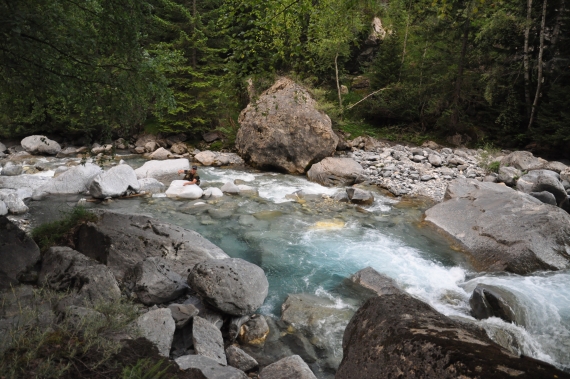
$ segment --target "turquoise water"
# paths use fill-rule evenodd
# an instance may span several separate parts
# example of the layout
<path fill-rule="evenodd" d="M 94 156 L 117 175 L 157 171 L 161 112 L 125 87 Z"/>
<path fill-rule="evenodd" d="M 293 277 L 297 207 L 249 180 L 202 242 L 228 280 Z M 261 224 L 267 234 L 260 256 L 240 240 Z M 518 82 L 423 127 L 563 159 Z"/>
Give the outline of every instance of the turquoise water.
<path fill-rule="evenodd" d="M 396 280 L 403 289 L 426 302 L 444 314 L 477 323 L 484 327 L 490 336 L 517 353 L 532 356 L 566 369 L 570 368 L 570 272 L 541 273 L 526 277 L 503 274 L 475 274 L 463 255 L 451 249 L 446 240 L 421 224 L 422 210 L 420 206 L 403 206 L 377 192 L 374 205 L 363 207 L 338 203 L 326 198 L 341 190 L 308 182 L 305 178 L 278 174 L 201 167 L 202 188 L 213 186 L 220 187 L 224 182 L 237 179 L 259 190 L 259 196 L 228 196 L 209 203 L 203 212 L 198 212 L 190 201 L 178 201 L 163 197 L 141 198 L 113 201 L 107 204 L 90 204 L 90 206 L 128 213 L 141 213 L 197 231 L 234 257 L 239 257 L 259 265 L 265 270 L 270 284 L 269 295 L 259 312 L 279 318 L 281 314 L 281 306 L 289 294 L 308 293 L 323 299 L 328 307 L 354 313 L 362 301 L 362 296 L 347 283 L 347 278 L 358 270 L 370 266 Z M 514 293 L 527 311 L 525 328 L 496 319 L 477 321 L 470 317 L 468 299 L 477 283 L 500 286 Z M 329 354 L 335 357 L 337 364 L 342 356 L 341 343 L 343 329 L 348 321 L 345 312 L 336 319 L 325 320 L 313 333 L 318 335 Z M 74 204 L 78 197 L 59 198 L 31 204 L 31 212 L 36 222 L 51 218 L 53 214 Z M 299 190 L 317 195 L 298 202 L 285 197 Z"/>

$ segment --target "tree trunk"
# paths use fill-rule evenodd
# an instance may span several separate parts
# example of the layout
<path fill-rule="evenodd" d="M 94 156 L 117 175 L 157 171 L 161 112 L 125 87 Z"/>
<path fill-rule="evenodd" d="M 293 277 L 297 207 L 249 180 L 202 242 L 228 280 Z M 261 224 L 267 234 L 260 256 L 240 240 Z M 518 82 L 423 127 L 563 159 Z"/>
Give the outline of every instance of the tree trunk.
<path fill-rule="evenodd" d="M 453 102 L 453 112 L 451 118 L 451 127 L 455 132 L 459 123 L 459 106 L 461 94 L 462 82 L 463 75 L 465 63 L 465 59 L 467 48 L 469 32 L 469 26 L 470 20 L 466 19 L 464 26 L 464 30 L 462 40 L 462 44 L 459 63 L 458 68 L 458 73 L 455 85 L 454 97 Z"/>
<path fill-rule="evenodd" d="M 524 49 L 524 58 L 523 62 L 524 68 L 525 94 L 525 101 L 527 113 L 527 118 L 530 119 L 531 108 L 530 85 L 529 59 L 529 40 L 530 30 L 532 22 L 531 16 L 532 10 L 532 0 L 527 0 L 527 12 L 525 32 Z"/>
<path fill-rule="evenodd" d="M 338 52 L 335 56 L 335 62 L 334 60 L 335 66 L 336 82 L 338 95 L 339 105 L 339 107 L 341 115 L 341 119 L 342 121 L 343 109 L 342 100 L 340 82 L 339 83 L 338 63 Z"/>
<path fill-rule="evenodd" d="M 543 56 L 544 48 L 545 26 L 546 12 L 547 4 L 547 0 L 543 0 L 542 17 L 541 23 L 540 38 L 539 54 L 538 59 L 538 68 L 537 87 L 533 104 L 532 105 L 531 113 L 528 128 L 530 130 L 534 121 L 538 104 L 539 99 L 541 95 L 541 90 L 543 78 Z"/>

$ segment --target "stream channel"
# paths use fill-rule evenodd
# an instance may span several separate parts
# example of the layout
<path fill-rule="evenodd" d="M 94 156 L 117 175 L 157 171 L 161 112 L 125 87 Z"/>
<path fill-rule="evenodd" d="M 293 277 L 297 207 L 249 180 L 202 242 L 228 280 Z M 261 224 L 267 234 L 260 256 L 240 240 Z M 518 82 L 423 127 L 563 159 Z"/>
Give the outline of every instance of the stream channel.
<path fill-rule="evenodd" d="M 323 187 L 298 176 L 243 170 L 199 167 L 203 190 L 210 186 L 220 187 L 227 181 L 238 179 L 259 190 L 259 196 L 226 196 L 203 205 L 194 205 L 195 201 L 180 201 L 167 198 L 162 194 L 103 203 L 88 203 L 88 207 L 103 208 L 117 212 L 145 214 L 198 232 L 216 244 L 232 257 L 244 259 L 263 267 L 269 281 L 269 295 L 259 312 L 278 320 L 281 315 L 281 306 L 289 294 L 309 294 L 309 307 L 316 307 L 317 318 L 305 325 L 311 343 L 325 351 L 319 357 L 317 376 L 330 379 L 342 357 L 342 335 L 346 325 L 364 299 L 346 280 L 355 272 L 368 266 L 394 279 L 405 291 L 429 304 L 443 314 L 478 324 L 484 328 L 492 339 L 516 353 L 533 357 L 551 363 L 564 370 L 570 371 L 570 271 L 547 272 L 524 276 L 503 273 L 497 274 L 475 273 L 464 254 L 452 250 L 449 242 L 421 222 L 426 205 L 418 202 L 400 201 L 386 197 L 373 189 L 376 199 L 373 205 L 360 207 L 323 198 L 322 193 L 331 196 L 344 189 Z M 469 297 L 478 283 L 501 287 L 515 295 L 518 302 L 517 312 L 525 325 L 509 324 L 497 318 L 478 321 L 469 315 Z M 76 204 L 79 196 L 60 196 L 29 204 L 32 226 L 53 219 Z M 316 195 L 297 200 L 285 197 L 299 190 Z M 127 162 L 136 169 L 144 163 L 143 159 L 132 159 Z M 54 160 L 45 163 L 57 167 L 66 161 Z"/>

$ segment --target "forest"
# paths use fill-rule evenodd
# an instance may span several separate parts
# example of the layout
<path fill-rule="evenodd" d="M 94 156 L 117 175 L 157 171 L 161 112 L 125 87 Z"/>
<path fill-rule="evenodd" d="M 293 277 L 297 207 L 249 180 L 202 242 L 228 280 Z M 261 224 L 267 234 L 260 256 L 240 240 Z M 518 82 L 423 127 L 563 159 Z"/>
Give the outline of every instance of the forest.
<path fill-rule="evenodd" d="M 406 140 L 417 143 L 426 138 L 443 141 L 453 137 L 472 147 L 491 146 L 528 149 L 554 157 L 570 153 L 570 25 L 565 0 L 395 0 L 389 1 L 341 0 L 0 0 L 0 137 L 9 138 L 38 133 L 56 133 L 93 139 L 128 135 L 138 132 L 183 132 L 196 135 L 216 129 L 226 135 L 229 147 L 236 132 L 238 113 L 279 76 L 288 76 L 306 86 L 331 118 L 335 128 L 354 135 L 368 134 L 381 138 Z"/>

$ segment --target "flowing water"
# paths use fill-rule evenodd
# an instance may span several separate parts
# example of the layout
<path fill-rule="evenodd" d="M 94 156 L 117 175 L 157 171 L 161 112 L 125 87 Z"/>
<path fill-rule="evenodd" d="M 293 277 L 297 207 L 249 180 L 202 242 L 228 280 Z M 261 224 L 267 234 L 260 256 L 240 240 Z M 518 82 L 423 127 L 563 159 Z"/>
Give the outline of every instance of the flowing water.
<path fill-rule="evenodd" d="M 311 327 L 312 342 L 326 352 L 320 356 L 329 360 L 320 366 L 330 369 L 318 375 L 328 378 L 342 357 L 341 341 L 343 330 L 350 317 L 362 302 L 362 298 L 345 280 L 353 273 L 368 266 L 394 279 L 408 293 L 428 303 L 443 314 L 477 323 L 486 329 L 490 337 L 515 352 L 540 359 L 566 370 L 570 370 L 570 271 L 542 273 L 526 276 L 507 274 L 476 274 L 462 254 L 451 249 L 449 242 L 421 223 L 421 218 L 425 205 L 399 203 L 378 193 L 373 206 L 363 207 L 338 203 L 320 196 L 307 196 L 303 199 L 285 197 L 301 189 L 306 193 L 332 195 L 342 189 L 323 187 L 300 177 L 279 174 L 214 168 L 200 168 L 202 187 L 221 186 L 224 182 L 236 179 L 259 190 L 259 196 L 226 197 L 193 207 L 194 202 L 178 201 L 159 196 L 115 201 L 90 206 L 128 213 L 141 213 L 197 231 L 216 244 L 233 257 L 239 257 L 260 265 L 266 272 L 270 284 L 269 295 L 259 312 L 279 318 L 282 304 L 289 294 L 311 294 L 322 300 L 315 303 L 319 306 L 332 309 L 332 316 Z M 517 297 L 525 327 L 507 323 L 497 318 L 478 321 L 469 315 L 469 297 L 479 282 L 507 289 Z M 60 197 L 49 201 L 33 202 L 30 206 L 34 224 L 44 221 L 77 202 L 77 197 Z M 141 165 L 143 161 L 130 161 L 133 166 Z"/>

